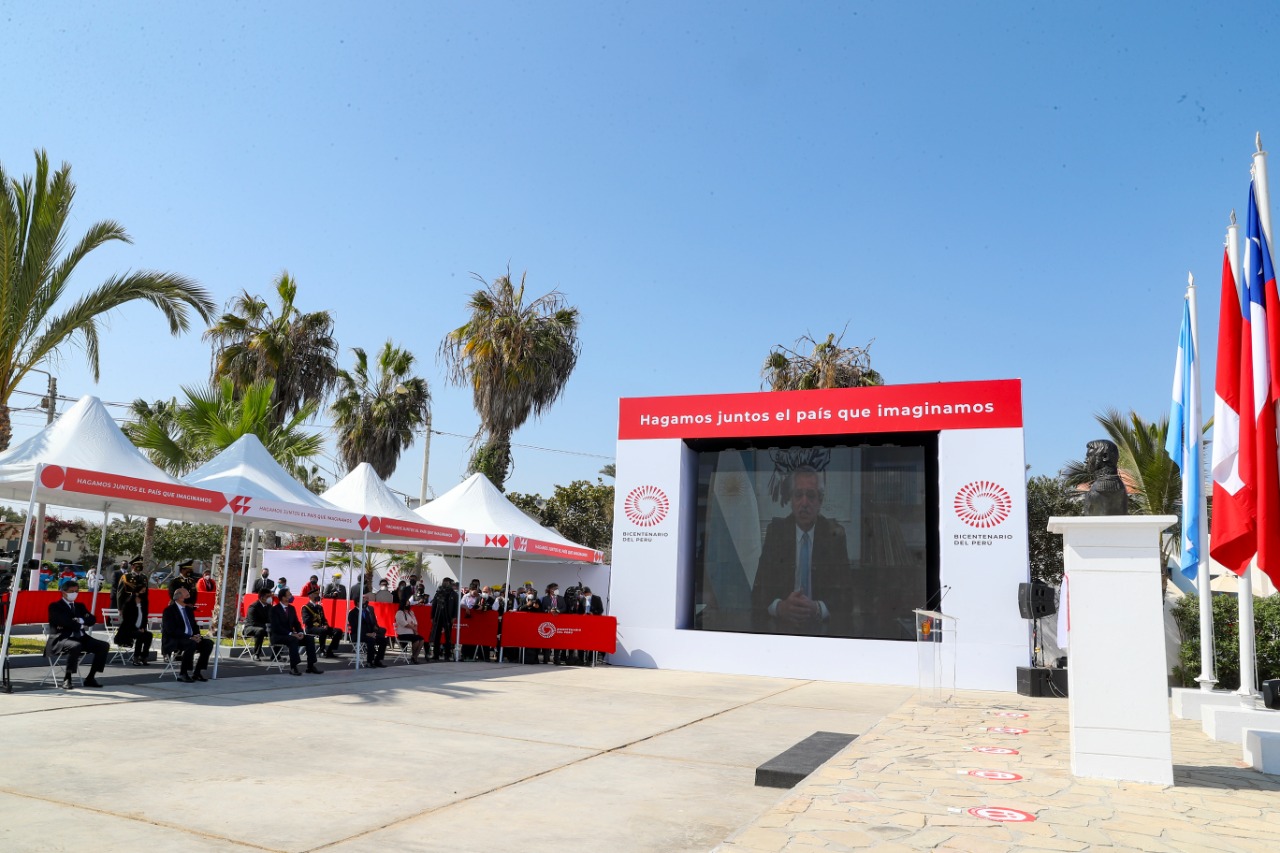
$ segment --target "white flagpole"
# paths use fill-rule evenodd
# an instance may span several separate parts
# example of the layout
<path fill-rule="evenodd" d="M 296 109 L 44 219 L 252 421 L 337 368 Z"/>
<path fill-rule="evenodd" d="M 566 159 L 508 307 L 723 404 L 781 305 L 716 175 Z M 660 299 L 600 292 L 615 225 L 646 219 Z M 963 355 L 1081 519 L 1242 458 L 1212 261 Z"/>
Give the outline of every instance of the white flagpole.
<path fill-rule="evenodd" d="M 1238 579 L 1238 612 L 1240 659 L 1240 686 L 1237 692 L 1242 705 L 1253 708 L 1257 696 L 1256 646 L 1253 585 L 1254 557 L 1246 567 L 1245 571 Z M 1260 222 L 1270 247 L 1272 238 L 1266 158 L 1266 152 L 1261 148 L 1260 132 L 1255 137 L 1255 153 L 1252 159 L 1252 169 Z M 1238 241 L 1236 237 L 1236 249 L 1229 249 L 1233 271 L 1240 268 Z M 1267 334 L 1267 329 L 1252 330 L 1253 334 Z M 1229 240 L 1233 235 L 1234 225 L 1229 232 Z M 1271 249 L 1274 264 L 1274 248 Z"/>
<path fill-rule="evenodd" d="M 7 661 L 14 614 L 19 595 L 20 579 L 21 571 L 25 570 L 23 559 L 29 541 L 35 512 L 37 492 L 44 466 L 43 462 L 36 465 L 27 514 L 24 522 L 11 590 L 9 606 L 6 616 L 2 642 L 0 640 L 0 673 L 7 673 Z"/>
<path fill-rule="evenodd" d="M 1202 691 L 1211 691 L 1217 682 L 1214 666 L 1212 594 L 1211 590 L 1207 556 L 1206 517 L 1203 490 L 1201 488 L 1199 526 L 1200 555 L 1196 577 L 1200 619 L 1201 673 L 1197 680 Z M 1185 414 L 1183 446 L 1188 448 L 1192 442 L 1199 442 L 1202 418 L 1199 389 L 1199 370 L 1200 354 L 1198 338 L 1197 303 L 1193 276 L 1189 273 L 1186 294 L 1190 314 L 1192 347 L 1194 356 L 1192 366 L 1190 411 Z M 1194 472 L 1182 471 L 1182 477 L 1194 476 L 1203 478 L 1203 472 L 1199 470 Z M 1188 512 L 1184 507 L 1184 519 Z"/>

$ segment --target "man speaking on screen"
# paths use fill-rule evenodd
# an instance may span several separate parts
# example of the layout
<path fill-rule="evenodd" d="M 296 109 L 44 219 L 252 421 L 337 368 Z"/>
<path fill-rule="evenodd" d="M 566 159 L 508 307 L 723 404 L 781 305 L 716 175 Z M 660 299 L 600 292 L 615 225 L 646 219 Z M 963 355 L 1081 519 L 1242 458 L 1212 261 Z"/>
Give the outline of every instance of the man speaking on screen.
<path fill-rule="evenodd" d="M 833 617 L 842 624 L 850 611 L 850 570 L 845 531 L 840 524 L 820 514 L 825 493 L 824 475 L 812 468 L 799 467 L 789 475 L 791 515 L 773 519 L 767 527 L 752 591 L 752 609 L 758 629 L 791 634 L 820 634 L 830 632 Z"/>

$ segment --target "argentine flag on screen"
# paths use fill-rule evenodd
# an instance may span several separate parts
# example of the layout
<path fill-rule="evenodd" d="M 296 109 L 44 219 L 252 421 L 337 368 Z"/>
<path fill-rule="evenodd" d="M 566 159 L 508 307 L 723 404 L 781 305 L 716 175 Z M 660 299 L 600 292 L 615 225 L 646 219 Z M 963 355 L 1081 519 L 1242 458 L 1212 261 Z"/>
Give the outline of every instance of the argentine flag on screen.
<path fill-rule="evenodd" d="M 1182 534 L 1180 568 L 1185 576 L 1195 579 L 1201 551 L 1199 525 L 1202 502 L 1202 475 L 1200 429 L 1196 416 L 1199 391 L 1195 349 L 1192 338 L 1189 300 L 1185 299 L 1172 391 L 1172 402 L 1165 449 L 1181 471 L 1182 491 Z"/>

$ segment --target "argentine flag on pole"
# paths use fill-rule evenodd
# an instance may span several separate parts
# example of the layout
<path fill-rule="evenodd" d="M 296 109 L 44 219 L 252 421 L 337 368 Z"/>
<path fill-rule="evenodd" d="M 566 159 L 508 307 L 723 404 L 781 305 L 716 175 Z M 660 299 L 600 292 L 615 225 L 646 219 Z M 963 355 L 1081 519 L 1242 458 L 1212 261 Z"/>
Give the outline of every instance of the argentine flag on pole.
<path fill-rule="evenodd" d="M 1201 552 L 1200 532 L 1200 518 L 1203 496 L 1199 408 L 1198 368 L 1191 324 L 1190 298 L 1184 300 L 1184 309 L 1172 390 L 1172 402 L 1166 444 L 1166 450 L 1181 472 L 1182 494 L 1182 534 L 1180 568 L 1185 576 L 1195 579 Z"/>

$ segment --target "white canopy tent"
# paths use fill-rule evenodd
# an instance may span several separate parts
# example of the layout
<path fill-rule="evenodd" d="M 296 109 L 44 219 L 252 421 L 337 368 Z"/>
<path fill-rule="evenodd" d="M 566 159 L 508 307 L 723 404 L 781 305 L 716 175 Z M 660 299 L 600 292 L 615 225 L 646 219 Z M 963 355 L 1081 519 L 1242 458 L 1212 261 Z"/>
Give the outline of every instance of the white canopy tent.
<path fill-rule="evenodd" d="M 475 473 L 440 497 L 413 512 L 430 523 L 466 530 L 465 544 L 468 556 L 506 560 L 505 582 L 509 590 L 513 563 L 540 589 L 548 582 L 562 583 L 563 563 L 576 564 L 576 579 L 597 590 L 608 590 L 609 567 L 602 565 L 603 553 L 575 543 L 553 530 L 540 525 L 512 503 L 483 474 Z"/>
<path fill-rule="evenodd" d="M 104 530 L 110 512 L 142 515 L 194 522 L 231 523 L 230 505 L 223 494 L 188 487 L 155 466 L 126 438 L 100 400 L 87 394 L 39 433 L 0 454 L 0 497 L 28 502 L 28 519 L 33 518 L 36 502 L 102 511 Z M 0 645 L 0 664 L 7 658 L 14 610 L 17 602 L 20 571 L 15 571 L 11 593 L 11 605 Z M 19 554 L 25 554 L 31 525 L 24 526 Z M 99 546 L 97 570 L 101 574 L 105 536 Z"/>
<path fill-rule="evenodd" d="M 272 529 L 309 533 L 324 532 L 345 538 L 362 537 L 366 545 L 370 534 L 446 544 L 461 543 L 462 532 L 425 524 L 419 519 L 397 516 L 386 517 L 367 511 L 371 508 L 363 504 L 354 509 L 345 509 L 312 493 L 290 476 L 269 453 L 256 436 L 247 434 L 182 480 L 189 485 L 234 494 L 231 504 L 236 513 Z M 225 579 L 222 594 L 225 599 Z M 339 495 L 348 496 L 346 490 Z"/>

